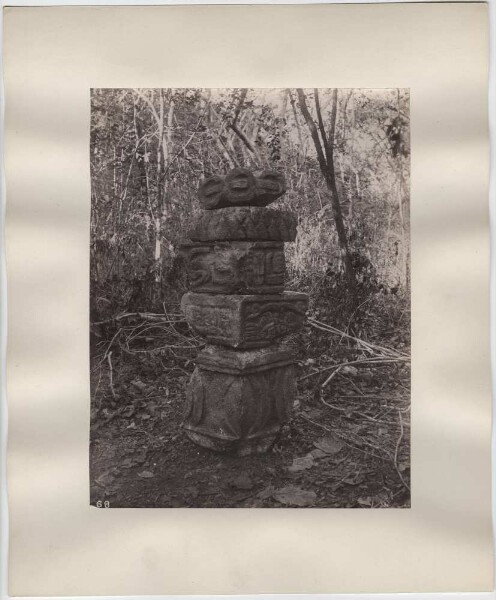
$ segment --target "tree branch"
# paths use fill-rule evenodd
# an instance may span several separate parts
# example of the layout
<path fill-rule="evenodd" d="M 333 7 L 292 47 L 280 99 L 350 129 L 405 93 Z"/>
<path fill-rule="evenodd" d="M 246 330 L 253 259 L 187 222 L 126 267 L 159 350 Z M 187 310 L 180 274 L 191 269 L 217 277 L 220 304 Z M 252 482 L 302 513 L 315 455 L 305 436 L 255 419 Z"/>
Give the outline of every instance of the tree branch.
<path fill-rule="evenodd" d="M 238 128 L 237 123 L 240 113 L 248 92 L 247 88 L 241 90 L 241 92 L 238 104 L 236 108 L 232 122 L 229 124 L 229 128 L 236 134 L 246 147 L 255 157 L 261 163 L 258 153 L 250 141 L 242 131 Z"/>

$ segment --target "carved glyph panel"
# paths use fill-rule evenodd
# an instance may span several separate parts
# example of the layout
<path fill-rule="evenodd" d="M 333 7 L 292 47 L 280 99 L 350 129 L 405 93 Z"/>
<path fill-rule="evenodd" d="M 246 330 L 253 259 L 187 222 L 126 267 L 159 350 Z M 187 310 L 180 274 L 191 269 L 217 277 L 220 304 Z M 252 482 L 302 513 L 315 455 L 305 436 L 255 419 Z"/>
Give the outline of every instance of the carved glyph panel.
<path fill-rule="evenodd" d="M 305 294 L 288 292 L 277 295 L 240 295 L 236 296 L 190 293 L 183 297 L 182 304 L 183 310 L 191 327 L 209 342 L 241 349 L 248 348 L 259 348 L 270 345 L 280 338 L 295 332 L 303 325 L 308 304 L 308 298 Z"/>
<path fill-rule="evenodd" d="M 195 291 L 206 293 L 241 294 L 262 293 L 278 293 L 283 291 L 286 270 L 283 243 L 277 242 L 232 242 L 228 243 L 196 244 L 191 246 L 187 249 L 187 268 L 191 288 Z"/>
<path fill-rule="evenodd" d="M 190 239 L 194 241 L 283 241 L 294 241 L 296 237 L 296 219 L 292 213 L 285 211 L 249 206 L 231 207 L 205 211 L 197 220 L 189 234 Z"/>

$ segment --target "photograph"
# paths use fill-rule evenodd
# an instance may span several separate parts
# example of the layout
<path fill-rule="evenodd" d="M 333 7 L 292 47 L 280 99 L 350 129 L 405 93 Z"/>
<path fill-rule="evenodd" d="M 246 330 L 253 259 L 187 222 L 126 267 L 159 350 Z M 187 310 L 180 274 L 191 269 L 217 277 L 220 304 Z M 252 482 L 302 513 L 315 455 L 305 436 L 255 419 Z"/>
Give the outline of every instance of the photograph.
<path fill-rule="evenodd" d="M 91 399 L 89 480 L 91 505 L 106 508 L 410 508 L 411 316 L 410 225 L 410 90 L 405 88 L 125 88 L 89 89 L 91 198 L 90 245 L 90 359 Z"/>

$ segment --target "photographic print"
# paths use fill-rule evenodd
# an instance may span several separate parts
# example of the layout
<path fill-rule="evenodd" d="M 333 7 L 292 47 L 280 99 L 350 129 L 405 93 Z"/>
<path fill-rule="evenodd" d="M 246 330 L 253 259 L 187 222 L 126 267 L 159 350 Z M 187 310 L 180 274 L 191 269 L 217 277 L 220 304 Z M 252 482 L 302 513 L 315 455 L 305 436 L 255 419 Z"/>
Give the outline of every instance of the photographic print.
<path fill-rule="evenodd" d="M 98 507 L 303 508 L 410 508 L 410 135 L 409 90 L 405 89 L 91 89 L 90 367 L 91 371 L 90 502 Z"/>

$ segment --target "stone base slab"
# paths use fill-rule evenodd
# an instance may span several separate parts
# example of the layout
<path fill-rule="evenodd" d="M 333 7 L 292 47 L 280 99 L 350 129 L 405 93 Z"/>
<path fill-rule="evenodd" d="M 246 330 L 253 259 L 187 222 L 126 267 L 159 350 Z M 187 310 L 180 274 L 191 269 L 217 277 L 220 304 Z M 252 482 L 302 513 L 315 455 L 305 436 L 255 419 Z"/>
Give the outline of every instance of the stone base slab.
<path fill-rule="evenodd" d="M 182 246 L 181 253 L 186 257 L 186 266 L 191 289 L 196 292 L 205 293 L 230 294 L 254 294 L 279 293 L 284 290 L 285 268 L 284 246 L 282 242 L 213 242 L 209 243 L 194 243 Z"/>
<path fill-rule="evenodd" d="M 240 456 L 265 452 L 271 447 L 284 424 L 288 421 L 296 396 L 296 380 L 293 354 L 289 350 L 275 347 L 249 352 L 241 352 L 208 346 L 198 356 L 198 365 L 191 378 L 188 388 L 183 425 L 186 435 L 196 444 L 216 451 L 236 453 Z"/>
<path fill-rule="evenodd" d="M 236 351 L 220 346 L 207 345 L 197 356 L 196 363 L 204 370 L 209 370 L 231 374 L 240 375 L 244 375 L 261 372 L 266 370 L 289 365 L 294 363 L 294 353 L 291 349 L 284 346 L 274 346 L 262 349 L 245 351 Z"/>
<path fill-rule="evenodd" d="M 210 343 L 242 349 L 267 347 L 279 339 L 297 331 L 303 326 L 308 305 L 308 296 L 302 293 L 290 292 L 268 295 L 215 295 L 190 292 L 183 296 L 181 304 L 182 309 L 190 326 Z"/>

